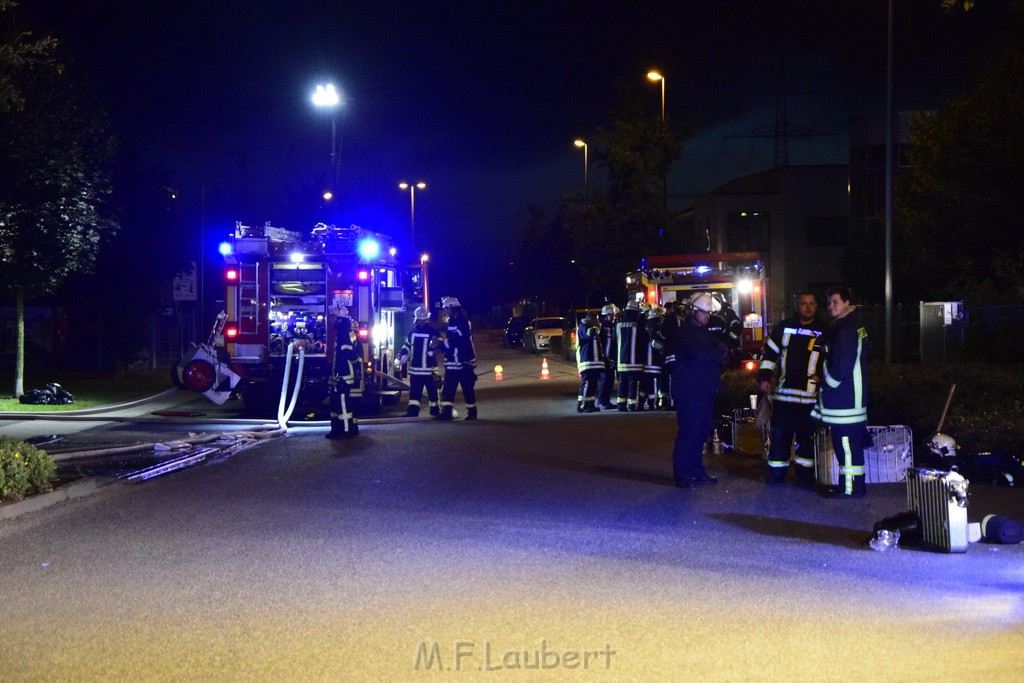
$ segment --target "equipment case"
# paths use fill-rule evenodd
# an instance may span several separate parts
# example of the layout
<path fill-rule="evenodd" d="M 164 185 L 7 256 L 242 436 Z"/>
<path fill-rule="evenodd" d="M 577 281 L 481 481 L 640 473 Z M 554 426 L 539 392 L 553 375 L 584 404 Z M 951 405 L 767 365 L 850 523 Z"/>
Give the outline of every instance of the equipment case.
<path fill-rule="evenodd" d="M 895 425 L 891 426 L 867 426 L 872 442 L 865 445 L 865 482 L 870 483 L 890 483 L 904 481 L 907 476 L 907 469 L 913 466 L 913 438 L 911 429 L 906 426 Z M 834 486 L 838 484 L 839 467 L 832 445 L 829 427 L 821 427 L 815 435 L 815 472 L 817 480 L 825 486 Z"/>

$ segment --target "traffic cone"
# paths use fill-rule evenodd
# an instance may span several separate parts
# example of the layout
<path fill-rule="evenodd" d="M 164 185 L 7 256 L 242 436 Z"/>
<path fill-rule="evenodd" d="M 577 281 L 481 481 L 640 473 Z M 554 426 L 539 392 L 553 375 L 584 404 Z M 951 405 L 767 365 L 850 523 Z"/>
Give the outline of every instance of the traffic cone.
<path fill-rule="evenodd" d="M 503 366 L 497 364 L 494 369 L 495 381 L 499 381 L 503 380 Z"/>
<path fill-rule="evenodd" d="M 540 377 L 541 380 L 547 380 L 552 379 L 549 370 L 548 363 L 546 357 L 542 361 L 542 365 Z"/>

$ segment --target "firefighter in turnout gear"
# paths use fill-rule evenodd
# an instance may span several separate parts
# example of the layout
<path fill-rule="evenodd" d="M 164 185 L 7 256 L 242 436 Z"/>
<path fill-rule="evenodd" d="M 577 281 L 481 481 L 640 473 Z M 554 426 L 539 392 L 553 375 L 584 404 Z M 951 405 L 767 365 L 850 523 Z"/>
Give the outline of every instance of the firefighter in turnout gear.
<path fill-rule="evenodd" d="M 734 360 L 740 347 L 743 324 L 736 312 L 728 303 L 720 292 L 715 291 L 710 294 L 718 304 L 718 309 L 712 315 L 707 327 L 716 337 L 728 347 L 730 355 L 730 364 Z"/>
<path fill-rule="evenodd" d="M 668 352 L 672 359 L 672 387 L 677 419 L 678 431 L 673 450 L 673 472 L 676 486 L 683 488 L 717 483 L 717 479 L 709 475 L 703 464 L 704 445 L 712 431 L 715 400 L 721 386 L 721 371 L 728 355 L 726 345 L 715 337 L 706 327 L 712 314 L 719 305 L 707 292 L 695 296 L 691 301 L 692 313 L 674 332 Z"/>
<path fill-rule="evenodd" d="M 616 376 L 617 351 L 615 327 L 619 310 L 614 304 L 608 303 L 601 309 L 600 332 L 600 343 L 602 352 L 604 367 L 600 376 L 598 395 L 598 402 L 601 409 L 611 409 L 615 407 L 611 400 Z"/>
<path fill-rule="evenodd" d="M 434 380 L 434 374 L 437 363 L 434 351 L 443 341 L 440 334 L 429 322 L 430 312 L 422 305 L 414 310 L 415 326 L 406 339 L 396 359 L 396 365 L 399 367 L 407 361 L 410 381 L 409 401 L 406 415 L 412 417 L 419 415 L 423 390 L 426 389 L 430 415 L 438 416 L 440 411 L 437 387 Z"/>
<path fill-rule="evenodd" d="M 577 366 L 581 379 L 580 387 L 578 395 L 577 412 L 591 413 L 600 411 L 596 404 L 600 377 L 605 368 L 600 336 L 601 326 L 597 319 L 588 313 L 581 321 L 577 329 Z"/>
<path fill-rule="evenodd" d="M 352 410 L 350 398 L 351 388 L 358 384 L 358 378 L 361 372 L 362 345 L 349 317 L 347 308 L 340 306 L 331 311 L 334 320 L 334 335 L 335 345 L 332 363 L 332 371 L 329 382 L 330 430 L 325 437 L 329 439 L 351 438 L 358 434 L 358 425 Z"/>
<path fill-rule="evenodd" d="M 641 382 L 641 396 L 640 405 L 641 409 L 656 410 L 662 407 L 665 402 L 664 361 L 664 347 L 659 341 L 658 336 L 664 317 L 664 310 L 658 304 L 653 304 L 647 309 L 645 322 L 647 341 L 647 347 L 644 360 L 643 376 Z"/>
<path fill-rule="evenodd" d="M 445 374 L 441 398 L 441 412 L 436 419 L 447 421 L 453 419 L 453 403 L 457 388 L 461 386 L 467 409 L 466 420 L 477 420 L 477 409 L 475 397 L 476 367 L 475 350 L 470 323 L 457 297 L 442 297 L 442 308 L 448 317 L 446 336 L 444 341 L 445 357 Z"/>
<path fill-rule="evenodd" d="M 811 416 L 811 411 L 817 399 L 817 382 L 821 372 L 821 350 L 818 343 L 826 327 L 817 317 L 817 300 L 810 292 L 798 292 L 794 297 L 795 315 L 776 325 L 766 342 L 757 375 L 757 380 L 766 400 L 771 397 L 772 409 L 769 451 L 765 479 L 766 484 L 782 484 L 785 479 L 795 438 L 794 463 L 799 487 L 811 489 L 815 488 L 813 442 L 817 424 Z"/>
<path fill-rule="evenodd" d="M 839 466 L 839 486 L 821 492 L 825 497 L 838 498 L 863 497 L 866 493 L 864 458 L 864 446 L 868 437 L 867 422 L 867 332 L 850 300 L 850 289 L 840 286 L 828 289 L 828 309 L 834 319 L 822 338 L 824 342 L 824 372 L 820 386 L 819 400 L 811 414 L 830 427 L 832 442 Z"/>
<path fill-rule="evenodd" d="M 617 366 L 618 380 L 617 409 L 622 412 L 639 410 L 639 400 L 640 382 L 642 377 L 647 346 L 647 337 L 643 319 L 640 314 L 639 303 L 634 299 L 627 303 L 616 326 Z"/>

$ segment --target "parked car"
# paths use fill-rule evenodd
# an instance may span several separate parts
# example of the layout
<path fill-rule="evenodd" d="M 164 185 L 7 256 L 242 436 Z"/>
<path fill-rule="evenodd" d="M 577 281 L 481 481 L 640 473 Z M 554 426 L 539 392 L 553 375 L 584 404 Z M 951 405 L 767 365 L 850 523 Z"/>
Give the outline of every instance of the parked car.
<path fill-rule="evenodd" d="M 549 352 L 554 349 L 560 351 L 563 324 L 566 320 L 562 317 L 539 317 L 532 320 L 523 333 L 523 348 L 530 353 Z"/>
<path fill-rule="evenodd" d="M 576 351 L 578 346 L 576 333 L 580 322 L 587 314 L 592 314 L 595 318 L 599 318 L 601 308 L 581 308 L 570 310 L 565 317 L 565 322 L 563 326 L 562 345 L 562 349 L 565 360 L 572 362 L 576 362 Z"/>
<path fill-rule="evenodd" d="M 529 318 L 522 316 L 513 316 L 507 322 L 503 330 L 502 343 L 503 347 L 510 348 L 523 345 L 523 332 L 529 322 Z"/>

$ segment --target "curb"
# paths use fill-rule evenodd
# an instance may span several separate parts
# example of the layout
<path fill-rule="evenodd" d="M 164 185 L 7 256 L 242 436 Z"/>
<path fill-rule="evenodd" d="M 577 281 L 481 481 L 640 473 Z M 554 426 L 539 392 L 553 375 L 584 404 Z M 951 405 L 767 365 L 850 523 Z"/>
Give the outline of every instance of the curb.
<path fill-rule="evenodd" d="M 104 483 L 100 478 L 90 477 L 71 483 L 56 490 L 30 497 L 23 500 L 9 503 L 0 506 L 0 520 L 11 519 L 52 506 L 68 500 L 85 497 L 96 493 L 111 482 Z"/>

